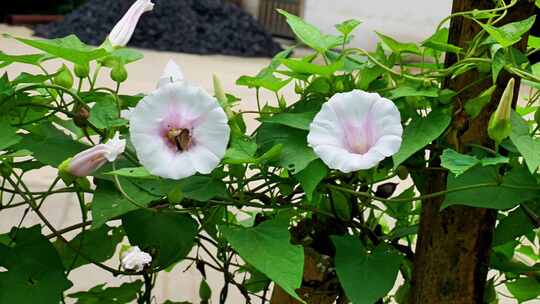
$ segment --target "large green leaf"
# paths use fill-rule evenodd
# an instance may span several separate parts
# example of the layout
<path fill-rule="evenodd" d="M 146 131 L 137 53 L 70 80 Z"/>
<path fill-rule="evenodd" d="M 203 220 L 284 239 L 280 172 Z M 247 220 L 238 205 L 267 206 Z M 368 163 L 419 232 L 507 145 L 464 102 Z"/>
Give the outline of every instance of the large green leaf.
<path fill-rule="evenodd" d="M 103 65 L 107 67 L 113 68 L 119 65 L 123 65 L 131 63 L 140 60 L 145 56 L 141 52 L 133 49 L 127 48 L 120 48 L 118 49 L 114 49 L 111 54 L 107 56 L 100 60 Z"/>
<path fill-rule="evenodd" d="M 134 178 L 153 179 L 157 179 L 157 177 L 151 174 L 146 168 L 142 167 L 130 167 L 126 168 L 123 168 L 113 171 L 105 173 L 109 175 L 114 175 L 128 177 Z"/>
<path fill-rule="evenodd" d="M 441 166 L 447 169 L 455 175 L 458 176 L 476 165 L 480 163 L 480 160 L 473 156 L 459 153 L 452 149 L 445 149 L 441 157 Z"/>
<path fill-rule="evenodd" d="M 527 19 L 507 24 L 500 27 L 495 27 L 491 25 L 479 23 L 485 31 L 489 33 L 491 40 L 487 39 L 485 43 L 491 43 L 493 40 L 500 44 L 504 47 L 508 47 L 516 43 L 521 40 L 522 35 L 529 31 L 535 22 L 536 16 L 532 16 Z"/>
<path fill-rule="evenodd" d="M 517 113 L 513 112 L 511 117 L 512 129 L 510 136 L 511 141 L 522 155 L 531 173 L 536 171 L 540 165 L 540 139 L 534 138 L 530 135 L 529 127 L 527 124 Z"/>
<path fill-rule="evenodd" d="M 393 287 L 402 262 L 403 257 L 397 252 L 385 244 L 381 244 L 370 252 L 363 246 L 360 240 L 351 236 L 332 236 L 332 240 L 336 248 L 335 265 L 337 274 L 340 282 L 348 298 L 355 304 L 373 304 L 386 295 Z"/>
<path fill-rule="evenodd" d="M 17 134 L 17 128 L 12 127 L 9 122 L 7 118 L 3 116 L 0 116 L 0 151 L 1 151 L 21 141 L 22 137 Z"/>
<path fill-rule="evenodd" d="M 75 141 L 63 132 L 59 130 L 49 123 L 41 123 L 31 129 L 31 133 L 23 136 L 23 140 L 15 146 L 19 149 L 26 149 L 32 151 L 35 158 L 42 163 L 45 164 L 56 167 L 62 163 L 65 160 L 73 156 L 79 152 L 90 147 Z"/>
<path fill-rule="evenodd" d="M 332 75 L 337 71 L 343 68 L 345 62 L 342 60 L 337 61 L 329 65 L 321 65 L 308 62 L 302 60 L 292 59 L 285 59 L 285 58 L 280 61 L 292 71 L 298 73 L 303 74 L 314 75 L 320 75 L 328 77 Z"/>
<path fill-rule="evenodd" d="M 507 59 L 506 51 L 502 46 L 498 44 L 494 44 L 491 48 L 492 62 L 491 68 L 492 72 L 492 80 L 495 84 L 498 77 L 498 76 L 503 69 L 506 64 L 508 64 Z"/>
<path fill-rule="evenodd" d="M 297 178 L 301 185 L 308 200 L 311 201 L 313 193 L 318 185 L 326 176 L 328 172 L 327 166 L 320 160 L 315 160 L 310 163 L 306 168 L 296 174 L 295 177 Z"/>
<path fill-rule="evenodd" d="M 395 99 L 403 97 L 414 96 L 437 97 L 439 96 L 439 89 L 435 87 L 423 88 L 423 87 L 408 85 L 401 85 L 389 93 L 391 93 L 390 98 Z"/>
<path fill-rule="evenodd" d="M 223 199 L 229 197 L 226 185 L 222 181 L 215 178 L 211 176 L 194 176 L 181 180 L 178 184 L 184 196 L 184 197 L 198 201 L 205 202 L 211 199 L 216 198 L 221 198 Z"/>
<path fill-rule="evenodd" d="M 255 155 L 257 148 L 257 144 L 249 138 L 245 137 L 234 137 L 231 139 L 231 143 L 224 156 L 223 162 L 229 164 L 233 164 L 256 163 L 257 159 Z"/>
<path fill-rule="evenodd" d="M 315 112 L 303 112 L 301 113 L 282 113 L 276 114 L 272 116 L 266 117 L 261 119 L 262 122 L 272 123 L 279 124 L 287 126 L 294 128 L 308 131 L 311 123 L 316 114 Z"/>
<path fill-rule="evenodd" d="M 131 202 L 118 191 L 114 183 L 106 180 L 98 179 L 95 180 L 97 186 L 93 196 L 92 205 L 92 217 L 93 219 L 92 228 L 95 229 L 99 228 L 109 220 L 120 216 L 128 212 L 139 208 L 146 205 L 159 197 L 148 192 L 137 186 L 127 179 L 119 178 L 120 182 L 124 191 L 135 201 L 135 203 Z"/>
<path fill-rule="evenodd" d="M 467 114 L 472 118 L 474 118 L 478 116 L 481 112 L 484 107 L 490 102 L 492 94 L 496 88 L 496 85 L 494 85 L 484 91 L 476 97 L 467 101 L 465 104 L 464 108 Z"/>
<path fill-rule="evenodd" d="M 531 48 L 540 49 L 540 37 L 535 36 L 531 35 L 529 35 L 528 42 L 528 47 Z"/>
<path fill-rule="evenodd" d="M 420 48 L 414 43 L 403 43 L 396 40 L 391 37 L 385 35 L 378 32 L 376 32 L 376 33 L 386 46 L 387 46 L 395 53 L 406 53 L 421 54 Z"/>
<path fill-rule="evenodd" d="M 526 301 L 540 298 L 540 281 L 533 277 L 528 277 L 526 278 L 519 278 L 513 281 L 507 282 L 506 285 L 511 294 L 515 296 L 517 300 L 521 303 Z"/>
<path fill-rule="evenodd" d="M 311 148 L 307 147 L 307 132 L 303 130 L 293 128 L 279 124 L 269 123 L 263 123 L 257 131 L 256 141 L 263 150 L 269 150 L 273 147 L 279 144 L 283 144 L 283 149 L 278 163 L 283 167 L 293 172 L 298 172 L 302 170 L 312 161 L 318 158 Z"/>
<path fill-rule="evenodd" d="M 448 52 L 457 53 L 461 52 L 462 48 L 448 43 L 449 32 L 448 28 L 441 28 L 430 37 L 423 42 L 422 41 L 422 46 L 436 50 L 442 52 Z"/>
<path fill-rule="evenodd" d="M 101 99 L 97 100 L 94 106 L 92 107 L 88 121 L 96 127 L 102 129 L 121 126 L 126 125 L 128 121 L 119 117 L 118 107 L 115 101 L 113 96 L 109 95 L 104 95 Z"/>
<path fill-rule="evenodd" d="M 122 217 L 122 223 L 130 244 L 139 246 L 144 251 L 153 253 L 154 258 L 153 265 L 163 269 L 184 258 L 190 251 L 193 246 L 198 226 L 196 221 L 187 214 L 168 211 L 151 211 L 144 209 L 140 209 L 126 214 Z"/>
<path fill-rule="evenodd" d="M 18 229 L 14 228 L 11 232 L 12 246 L 7 246 L 0 243 L 0 267 L 4 267 L 8 270 L 0 273 L 0 303 L 19 303 L 24 304 L 28 303 L 53 304 L 58 304 L 62 298 L 63 292 L 71 287 L 71 283 L 66 277 L 61 260 L 52 244 L 41 234 L 41 227 L 38 225 L 31 228 L 24 228 Z"/>
<path fill-rule="evenodd" d="M 528 233 L 533 233 L 535 227 L 532 222 L 522 208 L 518 208 L 511 212 L 505 217 L 499 220 L 499 222 L 495 230 L 492 246 L 496 246 L 504 244 L 513 240 Z M 534 212 L 538 215 L 540 212 L 540 204 L 530 203 L 523 203 L 528 207 Z"/>
<path fill-rule="evenodd" d="M 292 48 L 289 48 L 275 55 L 270 64 L 259 72 L 256 76 L 241 76 L 236 82 L 237 85 L 250 87 L 251 88 L 264 88 L 274 92 L 277 92 L 291 81 L 291 79 L 285 79 L 285 80 L 275 77 L 273 74 L 276 70 L 281 64 L 281 60 L 288 57 L 292 52 Z"/>
<path fill-rule="evenodd" d="M 13 37 L 23 43 L 52 55 L 74 63 L 84 65 L 91 61 L 102 57 L 108 53 L 104 48 L 96 48 L 88 46 L 82 42 L 74 35 L 70 35 L 66 37 L 48 40 L 38 39 L 32 39 L 17 37 Z"/>
<path fill-rule="evenodd" d="M 496 165 L 487 167 L 475 167 L 457 177 L 449 175 L 447 181 L 447 189 L 450 190 L 467 186 L 483 184 L 494 185 L 466 190 L 452 192 L 447 194 L 444 202 L 442 208 L 445 208 L 452 205 L 463 205 L 475 207 L 498 209 L 508 209 L 526 201 L 540 196 L 540 191 L 536 190 L 522 189 L 518 187 L 538 187 L 536 180 L 524 167 L 515 167 L 507 174 L 502 179 L 502 184 L 498 185 L 500 181 Z"/>
<path fill-rule="evenodd" d="M 63 264 L 66 269 L 74 269 L 91 262 L 83 258 L 75 251 L 71 247 L 83 252 L 85 256 L 89 258 L 94 262 L 104 262 L 111 258 L 114 254 L 118 243 L 122 241 L 124 234 L 120 228 L 112 228 L 105 225 L 95 230 L 87 230 L 79 234 L 69 242 L 70 247 L 66 245 L 66 243 L 58 239 L 54 244 L 62 260 Z"/>
<path fill-rule="evenodd" d="M 301 246 L 292 245 L 290 242 L 290 235 L 288 229 L 288 221 L 280 220 L 277 219 L 264 222 L 256 227 L 248 228 L 237 226 L 221 226 L 221 230 L 227 240 L 243 259 L 264 274 L 291 295 L 298 298 L 295 290 L 301 286 L 303 274 L 304 258 L 303 250 Z"/>
<path fill-rule="evenodd" d="M 320 53 L 323 53 L 333 48 L 338 46 L 343 43 L 343 37 L 328 35 L 321 33 L 321 31 L 314 26 L 304 21 L 300 18 L 285 11 L 278 9 L 278 12 L 285 16 L 288 23 L 295 34 L 303 43 L 312 48 Z"/>
<path fill-rule="evenodd" d="M 335 26 L 337 30 L 341 32 L 343 35 L 347 36 L 353 32 L 361 23 L 361 21 L 353 19 L 349 19 Z"/>
<path fill-rule="evenodd" d="M 39 63 L 45 60 L 49 57 L 47 54 L 39 54 L 17 55 L 9 55 L 0 51 L 0 66 L 6 66 L 12 63 L 21 63 L 33 65 L 39 65 Z"/>
<path fill-rule="evenodd" d="M 140 292 L 144 282 L 138 280 L 133 282 L 125 283 L 118 287 L 112 287 L 104 288 L 105 284 L 101 284 L 90 289 L 90 290 L 83 292 L 77 292 L 68 295 L 69 297 L 77 299 L 76 304 L 122 304 L 133 303 L 132 301 L 136 300 L 138 292 Z"/>
<path fill-rule="evenodd" d="M 440 109 L 435 109 L 425 117 L 416 117 L 404 128 L 403 141 L 399 151 L 393 157 L 394 163 L 394 167 L 398 166 L 412 155 L 430 143 L 441 135 L 451 122 L 451 116 Z"/>

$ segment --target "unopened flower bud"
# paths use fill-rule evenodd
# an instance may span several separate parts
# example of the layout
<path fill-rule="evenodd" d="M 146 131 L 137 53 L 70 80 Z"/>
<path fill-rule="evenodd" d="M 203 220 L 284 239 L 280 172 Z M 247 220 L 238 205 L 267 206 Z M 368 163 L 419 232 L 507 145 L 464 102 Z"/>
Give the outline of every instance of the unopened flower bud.
<path fill-rule="evenodd" d="M 133 34 L 137 24 L 142 14 L 153 9 L 154 5 L 150 0 L 137 0 L 114 27 L 110 33 L 108 39 L 113 47 L 123 47 L 127 45 Z"/>
<path fill-rule="evenodd" d="M 226 96 L 220 81 L 218 77 L 214 74 L 213 77 L 214 94 L 219 103 L 224 110 L 228 118 L 230 119 L 234 117 L 234 113 L 231 110 Z"/>
<path fill-rule="evenodd" d="M 124 82 L 127 78 L 128 76 L 127 71 L 124 66 L 125 65 L 119 64 L 114 67 L 111 70 L 110 76 L 112 80 L 118 83 L 120 83 Z"/>
<path fill-rule="evenodd" d="M 66 174 L 78 177 L 82 177 L 90 175 L 106 163 L 114 161 L 125 149 L 126 141 L 119 138 L 119 133 L 117 132 L 113 138 L 106 143 L 97 145 L 83 151 L 77 154 L 73 157 L 63 162 L 59 167 L 60 174 Z"/>
<path fill-rule="evenodd" d="M 503 139 L 507 138 L 510 134 L 512 128 L 510 118 L 511 114 L 515 79 L 511 78 L 506 87 L 502 95 L 498 106 L 496 110 L 492 115 L 489 121 L 488 126 L 488 134 L 490 138 L 494 140 L 497 144 L 501 143 Z"/>
<path fill-rule="evenodd" d="M 90 116 L 90 111 L 87 105 L 83 104 L 81 105 L 77 105 L 74 109 L 73 114 L 74 112 L 73 120 L 75 125 L 81 128 L 87 127 L 88 123 L 88 119 Z"/>
<path fill-rule="evenodd" d="M 407 178 L 409 174 L 409 171 L 407 167 L 402 165 L 400 165 L 397 169 L 397 176 L 402 180 L 408 179 Z"/>
<path fill-rule="evenodd" d="M 66 65 L 62 65 L 62 66 L 57 72 L 53 79 L 54 84 L 69 89 L 73 86 L 73 77 Z"/>
<path fill-rule="evenodd" d="M 127 252 L 123 254 L 121 261 L 121 265 L 123 269 L 128 270 L 134 271 L 138 272 L 144 269 L 145 266 L 150 265 L 152 261 L 152 257 L 148 253 L 141 251 L 138 245 L 130 248 Z"/>
<path fill-rule="evenodd" d="M 205 279 L 203 279 L 200 284 L 199 290 L 199 294 L 201 301 L 208 303 L 211 297 L 211 290 L 208 284 Z"/>
<path fill-rule="evenodd" d="M 82 65 L 80 64 L 76 64 L 74 67 L 74 71 L 75 75 L 79 78 L 86 78 L 89 74 L 89 66 L 87 63 Z"/>

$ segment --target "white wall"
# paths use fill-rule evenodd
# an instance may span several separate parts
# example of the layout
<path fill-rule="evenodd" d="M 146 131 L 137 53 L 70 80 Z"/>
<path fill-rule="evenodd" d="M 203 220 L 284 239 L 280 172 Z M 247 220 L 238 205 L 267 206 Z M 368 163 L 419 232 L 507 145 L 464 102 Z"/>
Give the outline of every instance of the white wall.
<path fill-rule="evenodd" d="M 451 12 L 451 0 L 335 0 L 331 1 L 325 0 L 305 0 L 304 18 L 309 22 L 314 24 L 327 33 L 336 33 L 334 25 L 348 19 L 357 19 L 363 22 L 357 30 L 353 44 L 364 48 L 372 48 L 376 43 L 377 39 L 374 30 L 393 37 L 401 41 L 420 41 L 428 37 L 440 21 Z"/>
<path fill-rule="evenodd" d="M 304 0 L 304 18 L 309 22 L 317 26 L 326 33 L 336 33 L 334 25 L 348 19 L 357 19 L 363 22 L 356 32 L 356 36 L 352 43 L 356 46 L 366 48 L 371 48 L 376 44 L 377 38 L 373 31 L 375 30 L 403 41 L 420 41 L 428 37 L 439 22 L 451 12 L 451 0 Z M 244 0 L 245 9 L 256 16 L 259 0 Z"/>

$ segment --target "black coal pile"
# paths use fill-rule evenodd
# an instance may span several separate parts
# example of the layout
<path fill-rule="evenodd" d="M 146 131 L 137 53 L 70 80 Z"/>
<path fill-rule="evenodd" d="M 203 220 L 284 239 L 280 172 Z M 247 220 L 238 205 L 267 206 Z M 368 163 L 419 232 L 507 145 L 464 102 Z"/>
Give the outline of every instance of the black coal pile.
<path fill-rule="evenodd" d="M 128 46 L 150 49 L 201 54 L 221 54 L 243 56 L 271 57 L 281 50 L 280 46 L 273 40 L 271 35 L 250 15 L 236 5 L 219 0 L 155 0 L 154 10 L 143 15 Z M 98 45 L 106 38 L 112 28 L 135 0 L 90 0 L 85 4 L 66 16 L 62 21 L 36 27 L 36 35 L 47 38 L 54 38 L 63 37 L 70 34 L 75 34 L 83 41 L 89 44 Z"/>

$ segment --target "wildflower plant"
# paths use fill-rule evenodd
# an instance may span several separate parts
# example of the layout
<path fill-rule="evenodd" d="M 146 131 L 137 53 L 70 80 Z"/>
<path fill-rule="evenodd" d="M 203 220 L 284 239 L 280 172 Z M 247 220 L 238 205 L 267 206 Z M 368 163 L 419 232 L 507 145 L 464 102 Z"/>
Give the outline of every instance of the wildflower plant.
<path fill-rule="evenodd" d="M 215 92 L 206 92 L 188 79 L 172 61 L 168 64 L 154 91 L 125 96 L 121 88 L 130 79 L 125 66 L 144 57 L 140 52 L 125 47 L 139 16 L 153 7 L 151 1 L 139 0 L 129 14 L 100 47 L 86 45 L 73 35 L 51 40 L 9 37 L 35 49 L 32 54 L 14 55 L 0 51 L 0 68 L 19 63 L 39 68 L 39 73 L 4 74 L 0 79 L 0 220 L 20 223 L 0 235 L 0 303 L 58 303 L 74 299 L 79 303 L 156 303 L 154 284 L 162 273 L 175 267 L 193 267 L 201 273 L 200 303 L 228 303 L 232 288 L 244 296 L 245 302 L 300 303 L 384 303 L 413 303 L 415 262 L 426 244 L 419 240 L 426 218 L 432 215 L 421 212 L 432 199 L 441 199 L 436 213 L 468 207 L 494 213 L 488 253 L 491 257 L 485 279 L 485 303 L 497 303 L 496 286 L 505 285 L 509 295 L 523 302 L 540 296 L 539 265 L 540 188 L 538 169 L 540 162 L 539 116 L 540 88 L 540 63 L 531 63 L 527 57 L 540 51 L 540 38 L 526 35 L 535 22 L 535 16 L 505 24 L 499 23 L 519 1 L 495 1 L 495 8 L 455 13 L 441 22 L 435 33 L 420 43 L 401 42 L 378 32 L 380 40 L 373 52 L 348 46 L 359 21 L 349 20 L 337 25 L 338 35 L 325 34 L 296 16 L 281 11 L 301 44 L 309 48 L 309 55 L 296 59 L 293 47 L 276 55 L 267 67 L 254 76 L 241 76 L 235 85 L 253 88 L 258 126 L 248 133 L 242 103 L 214 78 Z M 57 227 L 44 210 L 61 193 L 72 193 L 81 213 L 81 221 L 69 227 Z M 121 287 L 102 283 L 85 292 L 68 275 L 75 269 L 90 264 L 115 276 L 130 277 Z M 482 28 L 466 46 L 452 44 L 445 23 L 455 17 L 471 19 Z M 46 191 L 34 189 L 27 179 L 28 174 L 46 167 L 57 170 Z M 477 80 L 456 91 L 446 83 L 475 72 Z M 220 289 L 209 288 L 207 272 L 218 271 L 224 279 Z M 96 79 L 107 70 L 117 86 L 100 87 Z M 444 189 L 435 192 L 433 174 L 444 177 Z M 54 60 L 62 64 L 58 71 L 48 71 L 43 63 Z M 36 215 L 41 223 L 29 228 L 25 220 L 28 214 Z M 284 87 L 294 87 L 296 98 L 285 101 Z M 261 100 L 259 92 L 263 90 L 274 92 L 275 100 Z M 520 82 L 527 93 L 517 104 Z M 467 141 L 472 130 L 481 136 Z"/>

